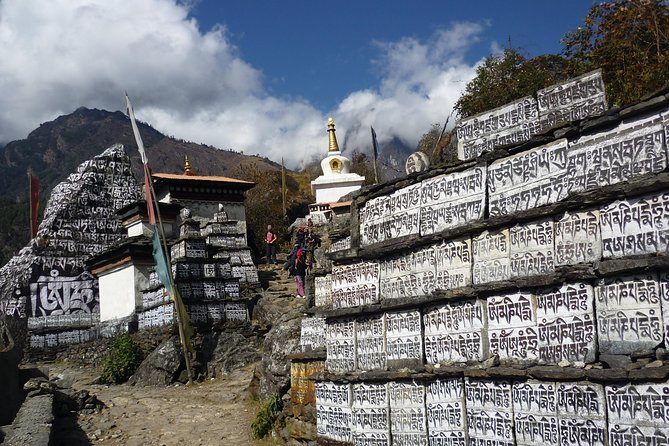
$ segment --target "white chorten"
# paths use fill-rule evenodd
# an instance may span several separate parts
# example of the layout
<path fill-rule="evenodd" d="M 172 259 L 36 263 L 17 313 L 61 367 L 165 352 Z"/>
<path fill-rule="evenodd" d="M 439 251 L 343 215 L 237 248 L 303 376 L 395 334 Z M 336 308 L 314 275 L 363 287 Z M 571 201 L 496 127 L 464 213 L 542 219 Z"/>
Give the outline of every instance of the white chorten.
<path fill-rule="evenodd" d="M 316 199 L 316 204 L 332 203 L 337 202 L 340 198 L 349 193 L 360 189 L 366 178 L 350 171 L 350 160 L 342 155 L 337 142 L 335 131 L 334 120 L 329 118 L 328 123 L 329 145 L 328 156 L 321 161 L 321 166 L 323 174 L 311 182 L 312 191 Z"/>

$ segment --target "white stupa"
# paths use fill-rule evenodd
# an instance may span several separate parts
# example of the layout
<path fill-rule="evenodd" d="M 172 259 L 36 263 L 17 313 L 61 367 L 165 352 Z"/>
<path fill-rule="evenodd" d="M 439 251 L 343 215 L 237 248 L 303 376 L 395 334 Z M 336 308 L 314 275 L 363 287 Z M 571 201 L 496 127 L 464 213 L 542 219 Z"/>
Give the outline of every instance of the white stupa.
<path fill-rule="evenodd" d="M 316 199 L 316 203 L 313 207 L 322 209 L 331 203 L 337 202 L 340 198 L 349 193 L 360 189 L 366 178 L 350 171 L 350 160 L 342 155 L 337 142 L 335 131 L 334 120 L 329 118 L 328 123 L 329 145 L 328 152 L 328 156 L 321 161 L 321 166 L 323 174 L 311 182 L 312 191 Z"/>

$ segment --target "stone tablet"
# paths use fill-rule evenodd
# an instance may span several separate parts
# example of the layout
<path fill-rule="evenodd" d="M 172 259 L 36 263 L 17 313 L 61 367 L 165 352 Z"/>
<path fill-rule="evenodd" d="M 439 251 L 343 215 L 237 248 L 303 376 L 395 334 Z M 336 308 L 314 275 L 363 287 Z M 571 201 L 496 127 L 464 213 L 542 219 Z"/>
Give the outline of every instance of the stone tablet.
<path fill-rule="evenodd" d="M 529 276 L 549 274 L 553 273 L 555 268 L 554 259 L 554 243 L 553 222 L 549 220 L 526 224 L 516 225 L 510 229 L 510 255 L 511 277 L 525 277 Z"/>
<path fill-rule="evenodd" d="M 414 296 L 430 295 L 434 290 L 436 285 L 435 275 L 436 271 L 435 247 L 432 246 L 381 261 L 380 266 L 380 291 L 382 300 Z"/>
<path fill-rule="evenodd" d="M 599 218 L 600 216 L 598 208 L 594 210 L 571 213 L 565 213 L 562 218 L 555 222 L 555 264 L 558 266 L 599 261 L 602 256 L 602 249 Z"/>
<path fill-rule="evenodd" d="M 333 308 L 344 308 L 377 303 L 379 300 L 380 267 L 378 262 L 361 262 L 348 265 L 337 265 L 332 267 L 332 302 Z"/>
<path fill-rule="evenodd" d="M 488 169 L 488 179 L 489 213 L 490 217 L 507 215 L 560 201 L 568 196 L 562 180 L 566 174 L 567 160 L 567 139 L 561 139 L 540 147 L 493 162 Z"/>
<path fill-rule="evenodd" d="M 566 382 L 564 383 L 556 383 L 557 389 L 557 410 L 560 418 L 565 419 L 606 419 L 606 400 L 603 386 L 595 383 L 582 383 Z"/>
<path fill-rule="evenodd" d="M 482 299 L 470 302 L 464 302 L 449 304 L 428 309 L 423 316 L 423 321 L 425 332 L 424 340 L 426 363 L 433 364 L 456 362 L 481 361 L 485 359 L 487 351 L 483 341 L 485 337 L 484 329 L 486 325 L 485 320 L 485 304 Z"/>
<path fill-rule="evenodd" d="M 420 366 L 423 362 L 423 339 L 421 327 L 421 316 L 419 311 L 405 311 L 401 312 L 389 312 L 385 314 L 386 322 L 386 339 L 387 361 L 389 368 L 398 368 Z"/>
<path fill-rule="evenodd" d="M 420 204 L 421 184 L 417 183 L 400 189 L 385 197 L 380 197 L 371 200 L 365 204 L 360 212 L 360 246 L 366 246 L 405 236 L 419 234 Z"/>
<path fill-rule="evenodd" d="M 458 159 L 467 160 L 476 158 L 483 153 L 505 145 L 514 144 L 529 140 L 538 130 L 538 120 L 539 114 L 536 100 L 531 95 L 500 107 L 460 121 L 456 126 L 456 133 L 458 140 Z"/>
<path fill-rule="evenodd" d="M 659 276 L 660 282 L 660 293 L 661 303 L 663 322 L 665 329 L 665 345 L 669 345 L 669 329 L 666 328 L 669 327 L 669 272 L 661 272 Z"/>
<path fill-rule="evenodd" d="M 645 117 L 621 124 L 614 130 L 582 136 L 571 143 L 568 154 L 567 187 L 570 193 L 592 189 L 627 181 L 645 174 L 663 172 L 667 166 L 667 157 L 663 119 L 659 114 L 649 118 Z"/>
<path fill-rule="evenodd" d="M 390 445 L 390 415 L 388 389 L 387 384 L 357 383 L 352 385 L 352 421 L 351 426 L 353 441 L 357 444 L 363 443 L 367 445 L 369 441 L 374 440 L 372 444 L 383 444 Z"/>
<path fill-rule="evenodd" d="M 385 314 L 381 315 L 361 318 L 356 321 L 356 342 L 357 368 L 364 371 L 375 370 L 386 370 L 386 359 L 385 330 Z"/>
<path fill-rule="evenodd" d="M 425 386 L 421 384 L 404 382 L 394 382 L 390 381 L 388 385 L 392 439 L 394 445 L 414 445 L 419 446 L 428 444 L 425 402 Z"/>
<path fill-rule="evenodd" d="M 448 439 L 455 441 L 461 438 L 464 441 L 464 435 L 461 437 L 451 434 L 458 433 L 462 433 L 466 431 L 466 422 L 464 396 L 464 385 L 463 380 L 459 378 L 453 379 L 440 379 L 428 382 L 425 387 L 426 393 L 426 400 L 427 420 L 430 444 L 450 444 L 444 442 Z"/>
<path fill-rule="evenodd" d="M 606 394 L 608 421 L 610 425 L 629 425 L 653 427 L 666 427 L 669 422 L 669 383 L 650 384 L 630 384 L 622 386 L 606 386 Z"/>
<path fill-rule="evenodd" d="M 342 442 L 350 442 L 352 438 L 351 433 L 352 413 L 351 406 L 352 397 L 350 384 L 341 384 L 329 382 L 317 382 L 315 386 L 316 400 L 316 414 L 317 434 L 323 437 Z"/>
<path fill-rule="evenodd" d="M 356 370 L 356 339 L 355 320 L 351 319 L 345 319 L 326 323 L 326 356 L 327 354 L 326 366 L 329 371 L 338 372 L 348 372 Z"/>
<path fill-rule="evenodd" d="M 534 295 L 525 292 L 497 296 L 493 296 L 487 299 L 487 311 L 488 329 L 494 329 L 517 327 L 524 327 L 536 325 L 536 299 Z"/>
<path fill-rule="evenodd" d="M 656 347 L 664 338 L 664 328 L 660 298 L 660 288 L 658 278 L 654 272 L 646 275 L 624 276 L 602 279 L 595 289 L 595 296 L 597 307 L 598 340 L 600 352 L 614 354 L 627 354 Z"/>
<path fill-rule="evenodd" d="M 331 274 L 328 274 L 324 276 L 318 276 L 314 277 L 315 297 L 315 306 L 320 307 L 326 307 L 332 305 L 332 278 Z"/>
<path fill-rule="evenodd" d="M 666 253 L 669 247 L 669 239 L 668 235 L 669 227 L 669 193 L 656 194 L 634 199 L 618 201 L 601 207 L 600 212 L 600 221 L 603 257 L 607 258 L 640 255 L 656 253 Z"/>
<path fill-rule="evenodd" d="M 486 231 L 472 239 L 473 255 L 473 283 L 476 284 L 508 280 L 511 276 L 510 260 L 509 231 L 507 228 L 499 231 Z"/>
<path fill-rule="evenodd" d="M 333 240 L 328 251 L 329 252 L 331 253 L 346 250 L 351 248 L 351 236 L 347 236 L 347 237 L 341 239 Z"/>
<path fill-rule="evenodd" d="M 446 240 L 435 246 L 436 260 L 436 289 L 446 290 L 471 285 L 472 281 L 471 266 L 473 261 L 470 238 L 455 240 Z"/>
<path fill-rule="evenodd" d="M 437 233 L 447 229 L 463 225 L 483 218 L 485 209 L 485 196 L 486 166 L 474 168 L 459 172 L 437 176 L 423 181 L 421 193 L 421 206 L 420 231 L 421 235 Z"/>
<path fill-rule="evenodd" d="M 543 129 L 551 128 L 566 122 L 577 121 L 588 117 L 600 115 L 608 109 L 607 104 L 604 84 L 601 74 L 601 70 L 596 70 L 561 83 L 537 91 L 537 98 L 541 127 Z"/>
<path fill-rule="evenodd" d="M 325 318 L 313 316 L 315 317 L 308 317 L 301 320 L 300 344 L 302 351 L 310 351 L 325 348 L 326 329 Z"/>

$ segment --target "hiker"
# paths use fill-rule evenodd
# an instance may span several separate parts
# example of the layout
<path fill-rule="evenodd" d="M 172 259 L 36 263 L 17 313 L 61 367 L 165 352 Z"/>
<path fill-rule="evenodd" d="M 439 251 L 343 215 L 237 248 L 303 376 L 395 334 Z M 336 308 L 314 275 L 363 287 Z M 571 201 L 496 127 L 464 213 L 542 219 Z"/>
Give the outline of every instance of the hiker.
<path fill-rule="evenodd" d="M 296 237 L 297 243 L 301 248 L 305 248 L 305 239 L 306 235 L 304 226 L 300 226 L 298 229 Z"/>
<path fill-rule="evenodd" d="M 267 225 L 267 232 L 265 236 L 266 249 L 267 257 L 267 264 L 271 263 L 275 264 L 277 263 L 276 252 L 276 246 L 277 236 L 273 231 L 271 225 Z"/>
<path fill-rule="evenodd" d="M 298 248 L 294 256 L 294 260 L 291 266 L 291 273 L 295 278 L 297 293 L 296 297 L 301 298 L 305 297 L 304 283 L 305 284 L 306 271 L 305 250 L 302 248 Z"/>

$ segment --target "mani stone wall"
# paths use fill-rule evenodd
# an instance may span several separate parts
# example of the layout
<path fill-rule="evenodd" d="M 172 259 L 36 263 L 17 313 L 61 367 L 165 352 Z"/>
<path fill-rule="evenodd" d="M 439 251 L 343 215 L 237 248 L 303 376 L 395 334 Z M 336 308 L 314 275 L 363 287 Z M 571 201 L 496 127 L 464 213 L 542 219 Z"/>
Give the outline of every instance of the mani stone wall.
<path fill-rule="evenodd" d="M 666 349 L 669 336 L 669 186 L 668 162 L 669 98 L 661 94 L 642 103 L 550 129 L 520 144 L 489 147 L 477 158 L 366 189 L 353 203 L 351 237 L 334 243 L 332 270 L 314 278 L 312 318 L 303 322 L 304 350 L 325 348 L 325 370 L 315 376 L 316 424 L 320 444 L 391 445 L 582 445 L 667 444 L 669 440 L 669 363 Z M 581 101 L 560 109 L 560 116 L 578 117 Z M 592 91 L 578 89 L 569 81 L 560 91 L 570 91 L 570 98 Z M 566 101 L 549 99 L 549 105 Z"/>
<path fill-rule="evenodd" d="M 99 305 L 98 282 L 85 268 L 84 260 L 125 237 L 125 232 L 116 217 L 117 210 L 139 199 L 140 191 L 130 169 L 130 162 L 122 145 L 114 145 L 98 156 L 81 164 L 76 171 L 52 190 L 36 237 L 0 270 L 0 310 L 18 324 L 16 340 L 26 339 L 26 326 L 30 333 L 29 346 L 39 348 L 83 342 L 97 335 L 96 326 L 99 320 Z"/>

